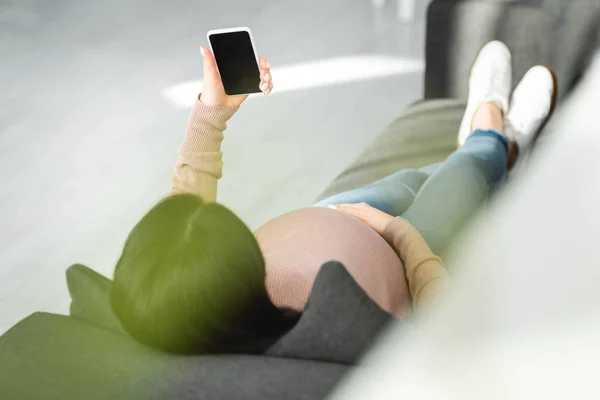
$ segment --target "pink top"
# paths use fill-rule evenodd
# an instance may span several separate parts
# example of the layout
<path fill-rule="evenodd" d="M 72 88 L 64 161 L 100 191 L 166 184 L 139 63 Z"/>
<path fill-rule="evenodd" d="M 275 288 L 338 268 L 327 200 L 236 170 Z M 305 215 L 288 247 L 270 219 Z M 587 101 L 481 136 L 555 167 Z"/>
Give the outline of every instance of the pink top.
<path fill-rule="evenodd" d="M 344 213 L 326 208 L 311 207 L 301 209 L 284 214 L 264 224 L 255 233 L 266 262 L 266 286 L 273 303 L 279 307 L 286 307 L 302 311 L 305 307 L 318 271 L 323 264 L 333 260 L 341 262 L 366 293 L 383 309 L 403 319 L 411 312 L 411 301 L 402 263 L 392 247 L 379 235 L 364 223 Z"/>

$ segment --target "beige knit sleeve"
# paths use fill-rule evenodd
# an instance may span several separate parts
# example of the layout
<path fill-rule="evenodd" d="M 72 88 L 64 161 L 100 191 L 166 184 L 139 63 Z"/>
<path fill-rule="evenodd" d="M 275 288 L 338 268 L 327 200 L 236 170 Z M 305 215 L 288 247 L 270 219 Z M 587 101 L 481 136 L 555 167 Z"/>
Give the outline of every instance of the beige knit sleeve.
<path fill-rule="evenodd" d="M 449 279 L 447 272 L 440 258 L 434 255 L 420 233 L 407 221 L 398 217 L 388 224 L 382 236 L 396 251 L 404 265 L 410 292 L 412 296 L 415 312 L 419 313 L 432 306 L 436 298 L 446 291 Z"/>
<path fill-rule="evenodd" d="M 185 193 L 194 194 L 202 198 L 207 202 L 215 202 L 217 197 L 217 181 L 221 178 L 223 165 L 221 147 L 223 139 L 223 132 L 226 128 L 226 123 L 238 109 L 238 107 L 223 107 L 207 106 L 197 99 L 194 105 L 188 122 L 187 131 L 184 141 L 179 151 L 179 158 L 171 182 L 170 195 Z"/>

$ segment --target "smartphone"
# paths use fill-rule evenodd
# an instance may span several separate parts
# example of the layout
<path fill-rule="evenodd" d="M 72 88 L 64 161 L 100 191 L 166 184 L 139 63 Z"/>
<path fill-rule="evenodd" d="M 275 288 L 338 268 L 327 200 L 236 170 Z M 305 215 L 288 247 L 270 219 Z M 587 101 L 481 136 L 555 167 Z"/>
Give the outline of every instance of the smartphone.
<path fill-rule="evenodd" d="M 260 71 L 257 54 L 255 48 L 250 29 L 246 27 L 239 27 L 235 28 L 212 30 L 208 32 L 207 37 L 211 50 L 215 58 L 217 66 L 226 94 L 231 95 L 241 95 L 255 93 L 259 93 L 260 75 Z"/>

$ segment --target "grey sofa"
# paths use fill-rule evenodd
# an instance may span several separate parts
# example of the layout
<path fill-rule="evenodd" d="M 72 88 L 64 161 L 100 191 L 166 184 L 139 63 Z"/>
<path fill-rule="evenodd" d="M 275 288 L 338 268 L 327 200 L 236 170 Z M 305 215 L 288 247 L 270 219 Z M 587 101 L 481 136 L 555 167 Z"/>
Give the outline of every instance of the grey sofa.
<path fill-rule="evenodd" d="M 168 357 L 140 346 L 121 331 L 118 322 L 100 304 L 107 304 L 107 287 L 110 283 L 106 278 L 77 275 L 74 270 L 70 287 L 73 302 L 70 316 L 36 313 L 24 319 L 0 338 L 0 398 L 8 400 L 37 399 L 243 399 L 322 399 L 347 371 L 348 365 L 309 359 L 244 355 L 185 357 Z M 577 82 L 597 41 L 597 32 L 593 29 L 600 6 L 599 0 L 480 1 L 433 0 L 428 11 L 426 77 L 424 100 L 411 106 L 404 115 L 392 123 L 351 166 L 338 177 L 323 194 L 321 198 L 374 181 L 401 168 L 415 168 L 443 160 L 455 147 L 456 134 L 463 110 L 470 62 L 484 43 L 492 39 L 505 40 L 515 53 L 515 78 L 520 78 L 528 67 L 543 62 L 556 70 L 562 99 Z"/>
<path fill-rule="evenodd" d="M 110 400 L 153 399 L 314 399 L 323 398 L 342 377 L 390 320 L 390 316 L 371 301 L 340 263 L 330 262 L 322 266 L 310 296 L 306 310 L 294 328 L 262 354 L 248 353 L 210 355 L 173 355 L 154 350 L 137 343 L 124 331 L 110 306 L 109 297 L 111 281 L 82 265 L 74 265 L 67 269 L 67 282 L 72 301 L 69 316 L 35 313 L 17 324 L 0 338 L 0 399 L 5 400 L 63 399 Z"/>

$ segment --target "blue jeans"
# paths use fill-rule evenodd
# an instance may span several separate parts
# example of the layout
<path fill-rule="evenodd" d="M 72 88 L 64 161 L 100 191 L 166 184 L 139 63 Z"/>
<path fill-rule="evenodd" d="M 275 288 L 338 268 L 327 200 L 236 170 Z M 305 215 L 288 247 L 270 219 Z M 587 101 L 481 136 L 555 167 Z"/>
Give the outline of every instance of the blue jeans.
<path fill-rule="evenodd" d="M 495 130 L 476 130 L 470 135 L 465 144 L 448 157 L 444 162 L 419 169 L 410 169 L 402 170 L 366 186 L 330 197 L 319 202 L 315 206 L 324 206 L 336 204 L 364 202 L 393 216 L 401 216 L 409 221 L 422 235 L 435 254 L 441 254 L 474 213 L 483 205 L 493 187 L 500 182 L 506 172 L 506 156 L 508 145 L 503 135 Z"/>

